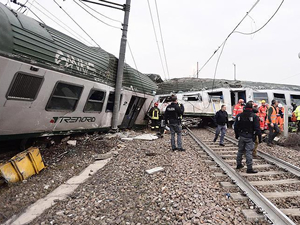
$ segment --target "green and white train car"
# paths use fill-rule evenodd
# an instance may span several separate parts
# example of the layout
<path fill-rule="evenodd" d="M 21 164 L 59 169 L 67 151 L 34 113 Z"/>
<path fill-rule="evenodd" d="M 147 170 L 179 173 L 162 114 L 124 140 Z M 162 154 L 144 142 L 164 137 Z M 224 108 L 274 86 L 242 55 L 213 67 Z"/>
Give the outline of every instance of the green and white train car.
<path fill-rule="evenodd" d="M 111 54 L 100 48 L 90 47 L 50 27 L 0 4 L 0 140 L 16 139 L 28 137 L 58 134 L 68 134 L 73 132 L 94 131 L 110 128 L 114 101 L 114 91 L 118 59 Z M 154 97 L 157 86 L 147 75 L 143 74 L 127 65 L 125 65 L 118 125 L 124 128 L 130 128 L 136 125 L 145 124 L 144 117 Z"/>

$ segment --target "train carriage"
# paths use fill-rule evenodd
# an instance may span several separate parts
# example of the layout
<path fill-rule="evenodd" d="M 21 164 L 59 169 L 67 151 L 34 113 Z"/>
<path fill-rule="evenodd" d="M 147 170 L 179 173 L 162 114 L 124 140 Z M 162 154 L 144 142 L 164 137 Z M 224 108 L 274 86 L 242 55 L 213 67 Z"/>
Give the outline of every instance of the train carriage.
<path fill-rule="evenodd" d="M 111 54 L 100 48 L 90 47 L 50 27 L 22 14 L 8 8 L 0 3 L 0 131 L 0 140 L 15 139 L 36 136 L 59 134 L 68 134 L 74 132 L 110 129 L 114 102 L 114 91 L 118 59 Z M 144 117 L 154 97 L 158 85 L 147 76 L 125 64 L 118 125 L 124 128 L 130 128 L 134 126 L 145 124 Z"/>

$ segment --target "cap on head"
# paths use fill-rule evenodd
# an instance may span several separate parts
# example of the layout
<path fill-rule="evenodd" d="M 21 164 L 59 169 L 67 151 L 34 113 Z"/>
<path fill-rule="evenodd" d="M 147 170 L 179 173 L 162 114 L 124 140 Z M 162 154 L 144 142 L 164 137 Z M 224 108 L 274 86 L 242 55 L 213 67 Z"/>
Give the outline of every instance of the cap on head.
<path fill-rule="evenodd" d="M 172 95 L 171 97 L 171 101 L 175 102 L 177 100 L 177 96 L 176 95 Z"/>
<path fill-rule="evenodd" d="M 154 105 L 155 106 L 157 107 L 159 105 L 158 102 L 155 102 Z"/>
<path fill-rule="evenodd" d="M 264 100 L 261 101 L 262 105 L 263 104 L 267 102 Z"/>
<path fill-rule="evenodd" d="M 239 103 L 243 103 L 245 101 L 243 99 L 239 99 Z"/>
<path fill-rule="evenodd" d="M 278 107 L 281 108 L 284 106 L 280 103 L 279 105 L 278 103 Z"/>

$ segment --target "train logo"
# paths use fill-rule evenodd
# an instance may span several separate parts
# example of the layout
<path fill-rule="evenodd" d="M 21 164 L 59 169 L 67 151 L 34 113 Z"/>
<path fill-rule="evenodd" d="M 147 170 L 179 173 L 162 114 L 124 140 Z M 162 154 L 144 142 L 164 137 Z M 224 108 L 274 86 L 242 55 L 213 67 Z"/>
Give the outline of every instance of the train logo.
<path fill-rule="evenodd" d="M 94 117 L 52 117 L 54 118 L 50 120 L 50 123 L 64 123 L 62 122 L 68 123 L 85 122 L 95 122 L 96 120 L 96 118 Z"/>

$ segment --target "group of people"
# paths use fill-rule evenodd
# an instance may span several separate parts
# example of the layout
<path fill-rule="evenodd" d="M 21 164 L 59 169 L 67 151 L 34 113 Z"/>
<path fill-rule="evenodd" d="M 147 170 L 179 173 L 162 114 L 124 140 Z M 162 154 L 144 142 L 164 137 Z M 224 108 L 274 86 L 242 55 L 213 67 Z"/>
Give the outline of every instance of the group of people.
<path fill-rule="evenodd" d="M 276 100 L 272 100 L 272 104 L 269 108 L 264 100 L 261 101 L 261 105 L 260 107 L 252 101 L 247 102 L 247 104 L 244 104 L 244 100 L 240 99 L 238 103 L 234 108 L 233 112 L 235 137 L 239 140 L 238 146 L 239 150 L 238 151 L 236 160 L 237 164 L 237 169 L 240 169 L 244 167 L 242 164 L 242 157 L 245 152 L 246 156 L 247 173 L 257 173 L 257 171 L 253 170 L 252 163 L 253 156 L 255 157 L 257 153 L 256 152 L 258 145 L 262 140 L 262 134 L 267 128 L 269 131 L 268 142 L 268 146 L 272 146 L 274 138 L 278 135 L 279 132 L 283 130 L 284 118 L 284 107 Z M 222 105 L 220 110 L 215 114 L 214 121 L 217 126 L 213 142 L 216 142 L 221 132 L 219 145 L 224 147 L 224 138 L 226 133 L 228 121 L 228 115 L 226 111 L 226 106 Z M 300 116 L 300 106 L 299 108 L 299 118 Z"/>
<path fill-rule="evenodd" d="M 179 104 L 177 100 L 177 96 L 172 94 L 171 99 L 171 104 L 169 104 L 166 108 L 163 119 L 160 115 L 160 111 L 158 108 L 158 102 L 154 103 L 154 107 L 151 108 L 149 112 L 149 116 L 151 120 L 151 128 L 152 130 L 159 129 L 161 134 L 163 133 L 165 125 L 168 125 L 171 135 L 171 146 L 173 151 L 177 150 L 180 151 L 185 151 L 185 150 L 182 146 L 182 126 L 181 124 L 184 111 L 184 107 L 183 104 Z M 177 133 L 177 147 L 176 145 L 175 136 Z"/>

